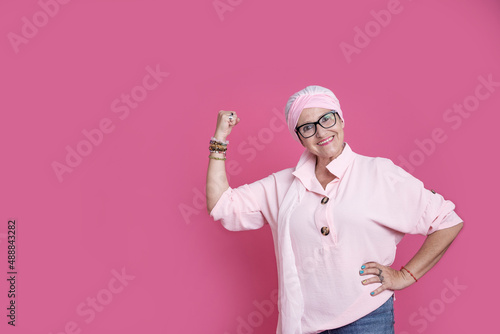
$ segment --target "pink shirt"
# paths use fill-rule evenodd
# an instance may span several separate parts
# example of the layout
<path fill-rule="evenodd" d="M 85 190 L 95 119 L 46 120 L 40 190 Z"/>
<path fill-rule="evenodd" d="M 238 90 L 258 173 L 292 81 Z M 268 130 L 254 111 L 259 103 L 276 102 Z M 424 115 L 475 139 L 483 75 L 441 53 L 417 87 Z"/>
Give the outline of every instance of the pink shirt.
<path fill-rule="evenodd" d="M 435 192 L 425 189 L 423 183 L 387 159 L 367 157 L 354 153 L 346 142 L 343 152 L 327 166 L 328 170 L 337 177 L 323 189 L 315 175 L 316 157 L 306 150 L 302 155 L 296 167 L 282 170 L 254 183 L 225 191 L 210 214 L 216 220 L 220 220 L 225 228 L 232 231 L 257 229 L 268 223 L 272 231 L 278 267 L 279 290 L 278 307 L 280 312 L 277 333 L 282 334 L 316 333 L 348 324 L 364 316 L 382 305 L 395 292 L 386 290 L 373 298 L 370 294 L 379 284 L 362 285 L 359 270 L 363 263 L 373 261 L 389 266 L 394 262 L 396 246 L 406 233 L 427 235 L 441 229 L 451 227 L 463 221 L 454 212 L 455 205 Z"/>

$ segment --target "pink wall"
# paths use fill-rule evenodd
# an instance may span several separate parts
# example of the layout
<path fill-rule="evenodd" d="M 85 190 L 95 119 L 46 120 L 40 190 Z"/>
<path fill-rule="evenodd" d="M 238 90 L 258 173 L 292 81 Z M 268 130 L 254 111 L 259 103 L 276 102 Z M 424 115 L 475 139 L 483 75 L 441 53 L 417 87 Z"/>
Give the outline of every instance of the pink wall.
<path fill-rule="evenodd" d="M 242 120 L 230 138 L 231 186 L 240 186 L 296 164 L 302 149 L 285 130 L 283 108 L 290 94 L 312 83 L 329 87 L 338 95 L 346 117 L 345 140 L 361 155 L 389 157 L 456 204 L 466 226 L 443 260 L 417 284 L 396 294 L 396 328 L 398 333 L 489 333 L 496 329 L 499 292 L 496 285 L 499 223 L 496 217 L 499 160 L 497 156 L 500 96 L 500 2 L 493 0 L 469 1 L 381 1 L 269 1 L 257 0 L 135 1 L 3 0 L 0 5 L 0 81 L 1 85 L 0 152 L 2 157 L 0 247 L 0 333 L 274 333 L 278 314 L 272 302 L 278 280 L 270 229 L 236 233 L 227 231 L 207 215 L 203 195 L 209 142 L 220 109 L 237 111 Z M 16 329 L 8 325 L 7 246 L 7 221 L 16 219 Z M 409 235 L 401 242 L 395 268 L 409 260 L 424 239 Z"/>

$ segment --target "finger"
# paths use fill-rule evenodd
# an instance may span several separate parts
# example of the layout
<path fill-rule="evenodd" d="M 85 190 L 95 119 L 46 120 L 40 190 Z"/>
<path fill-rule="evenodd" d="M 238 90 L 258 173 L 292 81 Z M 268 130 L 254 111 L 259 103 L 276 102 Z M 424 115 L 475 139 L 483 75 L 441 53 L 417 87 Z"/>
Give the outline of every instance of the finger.
<path fill-rule="evenodd" d="M 366 268 L 359 271 L 359 275 L 361 276 L 370 275 L 379 275 L 380 273 L 380 272 L 379 268 L 375 268 L 375 267 L 373 268 Z M 384 270 L 382 269 L 381 269 L 382 271 Z"/>
<path fill-rule="evenodd" d="M 378 277 L 378 276 L 375 277 L 367 278 L 361 281 L 362 286 L 363 285 L 367 285 L 375 283 L 379 283 L 380 285 L 380 281 Z"/>
<path fill-rule="evenodd" d="M 228 112 L 228 114 L 226 116 L 230 124 L 235 125 L 238 118 L 235 112 Z"/>
<path fill-rule="evenodd" d="M 370 293 L 371 296 L 375 296 L 379 294 L 385 290 L 386 290 L 385 286 L 383 285 L 380 286 L 380 287 L 375 290 L 371 292 Z"/>
<path fill-rule="evenodd" d="M 361 267 L 361 269 L 363 269 L 374 268 L 380 266 L 380 264 L 376 262 L 366 262 L 368 263 L 364 263 Z"/>
<path fill-rule="evenodd" d="M 219 114 L 222 117 L 226 117 L 230 115 L 231 111 L 221 110 L 220 109 Z"/>

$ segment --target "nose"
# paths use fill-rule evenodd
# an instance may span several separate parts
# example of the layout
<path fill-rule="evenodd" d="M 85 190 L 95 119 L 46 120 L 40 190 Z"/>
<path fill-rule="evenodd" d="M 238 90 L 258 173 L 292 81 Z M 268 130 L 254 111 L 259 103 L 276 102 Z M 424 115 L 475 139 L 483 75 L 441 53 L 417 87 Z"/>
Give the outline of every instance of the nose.
<path fill-rule="evenodd" d="M 316 136 L 317 138 L 321 138 L 325 136 L 326 135 L 328 130 L 323 128 L 323 127 L 318 124 L 317 127 Z"/>

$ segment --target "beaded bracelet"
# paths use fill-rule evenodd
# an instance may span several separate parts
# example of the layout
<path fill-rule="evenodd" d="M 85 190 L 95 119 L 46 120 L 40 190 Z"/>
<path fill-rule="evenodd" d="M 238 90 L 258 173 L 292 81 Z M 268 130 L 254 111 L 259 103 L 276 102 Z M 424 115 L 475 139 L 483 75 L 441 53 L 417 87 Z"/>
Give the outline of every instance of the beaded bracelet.
<path fill-rule="evenodd" d="M 218 140 L 214 137 L 211 137 L 211 143 L 214 142 L 214 143 L 218 143 L 222 145 L 226 145 L 226 147 L 228 143 L 229 145 L 229 141 L 222 141 Z"/>
<path fill-rule="evenodd" d="M 227 149 L 222 148 L 218 147 L 209 146 L 209 151 L 212 153 L 223 153 L 225 154 L 227 150 Z"/>
<path fill-rule="evenodd" d="M 209 150 L 220 151 L 224 152 L 227 151 L 227 147 L 225 146 L 223 146 L 215 144 L 210 144 L 209 149 Z"/>
<path fill-rule="evenodd" d="M 225 156 L 224 158 L 214 157 L 209 155 L 208 157 L 211 159 L 218 160 L 226 161 L 224 160 L 226 160 Z"/>
<path fill-rule="evenodd" d="M 225 147 L 227 147 L 227 144 L 223 144 L 219 142 L 215 142 L 211 140 L 210 143 L 210 145 Z"/>
<path fill-rule="evenodd" d="M 415 277 L 408 269 L 403 266 L 402 266 L 400 270 L 404 269 L 413 277 L 416 282 L 418 282 L 418 281 Z"/>

